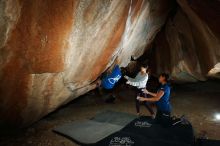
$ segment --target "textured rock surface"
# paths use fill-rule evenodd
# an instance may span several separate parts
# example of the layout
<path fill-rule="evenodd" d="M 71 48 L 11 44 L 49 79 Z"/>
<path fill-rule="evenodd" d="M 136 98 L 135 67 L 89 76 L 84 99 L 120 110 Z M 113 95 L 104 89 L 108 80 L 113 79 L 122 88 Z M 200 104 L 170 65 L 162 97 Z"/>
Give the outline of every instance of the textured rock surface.
<path fill-rule="evenodd" d="M 219 27 L 220 23 L 220 2 L 217 0 L 177 0 L 176 4 L 170 0 L 63 0 L 0 0 L 0 6 L 0 109 L 1 125 L 6 123 L 10 125 L 21 126 L 28 125 L 39 119 L 60 106 L 85 93 L 95 88 L 94 82 L 114 61 L 118 55 L 121 66 L 127 66 L 130 61 L 131 56 L 138 58 L 147 50 L 152 46 L 151 53 L 147 57 L 150 61 L 153 72 L 158 73 L 165 71 L 171 73 L 174 80 L 179 81 L 191 81 L 205 80 L 208 76 L 220 78 L 220 31 Z M 176 7 L 176 11 L 169 12 L 175 8 Z"/>
<path fill-rule="evenodd" d="M 177 0 L 178 6 L 177 11 L 174 17 L 169 18 L 163 30 L 157 36 L 155 42 L 154 59 L 156 66 L 154 69 L 158 73 L 162 71 L 170 72 L 174 80 L 181 81 L 192 81 L 205 80 L 207 76 L 218 77 L 219 79 L 220 66 L 219 68 L 220 56 L 220 28 L 219 30 L 220 20 L 219 18 L 220 14 L 220 2 L 217 0 L 210 1 L 208 0 Z"/>
<path fill-rule="evenodd" d="M 156 34 L 164 23 L 172 5 L 170 0 L 72 0 L 9 0 L 1 0 L 0 3 L 0 103 L 0 113 L 1 119 L 0 124 L 8 123 L 6 124 L 18 126 L 27 125 L 37 120 L 62 105 L 95 87 L 92 83 L 114 60 L 116 56 L 119 56 L 121 66 L 125 66 L 129 63 L 131 55 L 138 57 L 143 53 L 145 49 L 153 40 Z"/>

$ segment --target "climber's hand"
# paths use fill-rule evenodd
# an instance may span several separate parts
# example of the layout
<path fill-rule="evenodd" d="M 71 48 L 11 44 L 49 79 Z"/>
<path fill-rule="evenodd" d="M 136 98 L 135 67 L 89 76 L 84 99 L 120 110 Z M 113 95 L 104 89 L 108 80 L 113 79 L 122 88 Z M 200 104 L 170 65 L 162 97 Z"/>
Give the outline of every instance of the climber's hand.
<path fill-rule="evenodd" d="M 124 76 L 124 78 L 128 80 L 129 77 L 128 76 Z"/>

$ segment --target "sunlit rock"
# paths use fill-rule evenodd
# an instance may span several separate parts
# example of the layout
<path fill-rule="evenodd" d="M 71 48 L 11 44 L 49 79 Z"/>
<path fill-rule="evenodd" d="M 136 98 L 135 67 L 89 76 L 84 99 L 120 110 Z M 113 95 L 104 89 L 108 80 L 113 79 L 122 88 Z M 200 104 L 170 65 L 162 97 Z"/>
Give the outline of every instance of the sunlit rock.
<path fill-rule="evenodd" d="M 164 24 L 168 14 L 172 6 L 172 1 L 168 0 L 90 0 L 84 1 L 80 0 L 2 0 L 0 3 L 0 31 L 1 33 L 0 42 L 0 110 L 1 124 L 7 123 L 8 125 L 23 126 L 34 122 L 64 104 L 96 87 L 94 82 L 113 62 L 118 55 L 121 66 L 126 66 L 130 61 L 132 55 L 137 58 L 142 55 L 147 45 L 151 43 L 158 32 Z"/>

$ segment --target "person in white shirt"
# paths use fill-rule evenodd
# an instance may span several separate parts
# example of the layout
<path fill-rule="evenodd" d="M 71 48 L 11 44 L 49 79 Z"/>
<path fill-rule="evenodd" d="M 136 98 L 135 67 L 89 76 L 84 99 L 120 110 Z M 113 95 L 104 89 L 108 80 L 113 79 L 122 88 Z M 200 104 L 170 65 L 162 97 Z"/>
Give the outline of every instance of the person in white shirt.
<path fill-rule="evenodd" d="M 131 78 L 127 76 L 124 76 L 126 80 L 127 78 L 127 84 L 132 86 L 135 87 L 136 91 L 136 95 L 138 96 L 135 96 L 136 108 L 137 114 L 139 117 L 140 113 L 140 106 L 142 102 L 146 108 L 147 108 L 153 118 L 155 116 L 154 112 L 151 108 L 149 104 L 150 103 L 144 102 L 139 101 L 136 97 L 142 96 L 146 98 L 147 94 L 143 93 L 143 91 L 142 90 L 146 88 L 147 82 L 149 77 L 148 70 L 148 66 L 144 65 L 142 65 L 139 72 L 136 76 L 135 78 Z"/>

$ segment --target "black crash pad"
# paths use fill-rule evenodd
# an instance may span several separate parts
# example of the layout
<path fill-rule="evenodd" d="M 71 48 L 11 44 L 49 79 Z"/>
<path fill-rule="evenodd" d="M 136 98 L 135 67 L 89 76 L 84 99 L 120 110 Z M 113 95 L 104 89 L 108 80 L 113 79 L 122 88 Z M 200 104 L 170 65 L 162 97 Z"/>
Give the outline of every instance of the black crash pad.
<path fill-rule="evenodd" d="M 93 145 L 96 146 L 190 146 L 194 145 L 194 136 L 193 132 L 192 127 L 189 123 L 189 125 L 176 124 L 178 125 L 168 127 L 164 127 L 153 120 L 149 117 L 141 117 L 134 120 L 130 123 L 124 128 L 118 132 L 115 133 L 102 140 L 95 144 Z"/>

